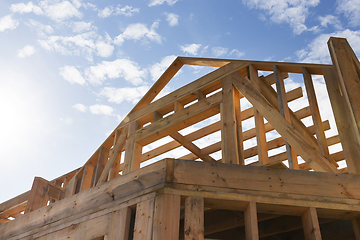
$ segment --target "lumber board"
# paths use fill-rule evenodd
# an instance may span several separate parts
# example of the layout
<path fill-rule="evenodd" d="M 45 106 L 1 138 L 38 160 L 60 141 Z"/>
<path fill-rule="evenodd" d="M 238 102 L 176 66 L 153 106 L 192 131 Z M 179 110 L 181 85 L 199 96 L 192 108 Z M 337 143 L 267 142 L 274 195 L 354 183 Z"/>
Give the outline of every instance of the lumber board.
<path fill-rule="evenodd" d="M 48 199 L 49 182 L 44 179 L 39 177 L 35 177 L 33 183 L 28 200 L 26 206 L 25 210 L 25 214 L 26 214 L 33 211 L 38 209 L 44 206 L 46 206 Z"/>
<path fill-rule="evenodd" d="M 84 169 L 81 184 L 80 191 L 83 191 L 88 189 L 92 187 L 93 178 L 95 167 L 90 164 L 86 163 L 84 166 Z"/>
<path fill-rule="evenodd" d="M 341 141 L 348 168 L 351 174 L 360 174 L 360 164 L 358 156 L 360 155 L 360 138 L 356 121 L 353 115 L 349 112 L 350 110 L 344 99 L 344 97 L 338 83 L 338 78 L 334 69 L 323 69 L 324 78 L 325 80 L 334 116 Z"/>
<path fill-rule="evenodd" d="M 257 145 L 257 152 L 259 161 L 261 165 L 263 165 L 267 164 L 269 160 L 268 157 L 268 152 L 266 140 L 266 135 L 263 116 L 259 113 L 255 107 L 254 108 L 254 117 L 256 133 Z M 249 69 L 250 75 L 250 80 L 253 87 L 259 91 L 260 91 L 260 85 L 259 87 L 260 82 L 257 69 L 252 65 L 251 64 Z"/>
<path fill-rule="evenodd" d="M 161 161 L 146 167 L 146 169 L 140 169 L 116 179 L 85 191 L 81 192 L 70 197 L 54 203 L 49 206 L 41 208 L 22 217 L 14 221 L 6 223 L 6 231 L 4 235 L 4 240 L 15 236 L 21 232 L 26 232 L 39 227 L 45 223 L 49 224 L 70 216 L 75 215 L 93 208 L 95 208 L 108 203 L 112 203 L 124 197 L 164 183 L 166 161 Z M 2 226 L 0 224 L 0 231 Z"/>
<path fill-rule="evenodd" d="M 144 201 L 137 204 L 136 209 L 135 223 L 134 232 L 134 239 L 145 240 L 151 240 L 152 238 L 153 215 L 154 213 L 154 199 L 150 199 L 145 201 Z"/>
<path fill-rule="evenodd" d="M 173 132 L 178 131 L 191 125 L 201 121 L 216 114 L 220 112 L 219 105 L 222 101 L 222 97 L 221 93 L 217 93 L 209 97 L 186 108 L 182 109 L 171 115 L 155 122 L 135 132 L 135 141 L 143 146 L 148 144 L 168 135 Z"/>
<path fill-rule="evenodd" d="M 140 127 L 139 123 L 136 121 L 134 121 L 130 123 L 128 130 L 125 153 L 123 171 L 123 175 L 130 173 L 130 172 L 140 168 L 140 163 L 142 151 L 142 146 L 138 143 L 136 141 L 135 134 L 137 129 L 141 128 Z"/>
<path fill-rule="evenodd" d="M 111 215 L 110 223 L 108 232 L 105 236 L 104 240 L 128 240 L 129 238 L 130 225 L 131 217 L 131 208 L 129 207 L 125 207 L 113 212 Z"/>
<path fill-rule="evenodd" d="M 218 131 L 221 129 L 221 124 L 219 120 L 205 127 L 195 131 L 189 134 L 184 136 L 184 141 L 188 142 L 197 140 L 208 135 Z M 176 141 L 172 141 L 149 151 L 144 153 L 141 158 L 141 162 L 143 162 L 150 159 L 181 146 L 181 144 Z M 302 89 L 299 87 L 287 93 L 287 97 L 289 102 L 302 97 Z M 241 112 L 241 121 L 237 121 L 239 125 L 240 122 L 250 118 L 253 116 L 253 107 L 246 109 Z M 301 119 L 307 117 L 311 115 L 309 107 L 306 107 L 298 111 L 294 114 Z M 265 124 L 265 129 L 270 129 L 270 124 Z M 248 130 L 242 134 L 245 136 L 249 132 Z M 242 139 L 244 141 L 253 137 Z M 186 158 L 180 157 L 184 159 L 190 159 Z M 272 129 L 267 131 L 274 130 Z M 240 126 L 237 127 L 240 128 Z"/>
<path fill-rule="evenodd" d="M 185 209 L 184 230 L 184 239 L 187 240 L 194 240 L 192 239 L 204 240 L 204 198 L 198 197 L 193 197 L 189 196 L 185 198 Z"/>
<path fill-rule="evenodd" d="M 268 102 L 260 92 L 253 88 L 249 82 L 243 77 L 239 74 L 235 74 L 231 75 L 234 79 L 233 84 L 257 109 L 279 133 L 295 150 L 314 170 L 318 171 L 339 172 L 333 165 L 329 163 L 327 159 L 317 150 L 317 146 L 314 147 L 314 142 L 310 135 L 306 135 L 302 134 L 301 129 L 299 129 L 285 119 L 272 104 Z"/>
<path fill-rule="evenodd" d="M 235 107 L 240 104 L 235 104 L 236 101 L 240 101 L 240 99 L 235 98 L 234 88 L 232 84 L 232 78 L 224 77 L 222 81 L 222 104 L 220 105 L 221 127 L 221 135 L 222 163 L 240 164 L 239 158 L 243 159 L 243 157 L 239 155 L 241 152 L 238 141 L 239 140 L 238 133 L 243 130 L 238 129 L 237 118 L 235 110 Z"/>
<path fill-rule="evenodd" d="M 22 203 L 26 201 L 27 201 L 28 198 L 30 194 L 30 190 L 26 192 L 19 195 L 0 204 L 0 213 L 1 213 L 14 206 Z"/>
<path fill-rule="evenodd" d="M 281 115 L 290 123 L 291 123 L 291 119 L 290 112 L 289 108 L 287 104 L 286 94 L 284 80 L 282 77 L 282 73 L 280 69 L 279 69 L 277 65 L 273 65 L 274 71 L 274 73 L 276 82 L 277 96 L 278 96 L 279 108 Z M 285 144 L 286 148 L 287 156 L 289 164 L 289 168 L 292 169 L 299 169 L 298 165 L 297 156 L 296 152 L 294 150 L 287 141 Z"/>
<path fill-rule="evenodd" d="M 302 68 L 304 82 L 311 111 L 312 115 L 312 119 L 315 127 L 317 140 L 320 152 L 328 159 L 331 160 L 327 144 L 323 126 L 321 123 L 322 122 L 319 109 L 312 78 L 311 79 L 311 75 L 305 67 Z"/>
<path fill-rule="evenodd" d="M 258 224 L 257 213 L 256 202 L 249 202 L 244 212 L 245 228 L 245 239 L 248 240 L 258 240 L 259 238 Z"/>
<path fill-rule="evenodd" d="M 100 149 L 99 155 L 98 157 L 98 161 L 96 166 L 94 179 L 93 186 L 96 186 L 101 175 L 104 169 L 107 162 L 108 162 L 109 154 L 110 150 L 109 149 L 102 146 Z"/>
<path fill-rule="evenodd" d="M 161 194 L 157 196 L 155 200 L 155 204 L 153 228 L 153 234 L 152 239 L 165 240 L 179 240 L 180 212 L 180 195 Z"/>
<path fill-rule="evenodd" d="M 311 207 L 312 208 L 307 209 L 302 216 L 302 219 L 304 234 L 306 240 L 321 240 L 322 238 L 321 236 L 319 223 L 317 213 L 315 208 Z"/>
<path fill-rule="evenodd" d="M 109 159 L 106 163 L 98 180 L 96 185 L 102 184 L 103 183 L 107 180 L 106 178 L 108 175 L 111 168 L 113 167 L 114 163 L 121 151 L 121 150 L 125 143 L 127 135 L 127 130 L 129 130 L 125 127 L 122 131 L 116 143 L 111 151 L 111 155 Z"/>
<path fill-rule="evenodd" d="M 320 75 L 322 75 L 321 68 L 332 68 L 332 65 L 322 64 L 299 63 L 283 62 L 259 61 L 243 60 L 208 58 L 186 57 L 179 57 L 179 60 L 185 65 L 209 66 L 210 67 L 220 67 L 230 63 L 242 63 L 254 65 L 255 68 L 262 71 L 273 71 L 273 65 L 277 64 L 284 72 L 295 73 L 302 73 L 301 67 L 305 67 L 309 69 L 310 73 Z"/>
<path fill-rule="evenodd" d="M 337 38 L 331 37 L 328 42 L 328 46 L 331 58 L 335 69 L 337 73 L 339 86 L 343 95 L 343 98 L 347 106 L 353 115 L 358 124 L 360 121 L 360 104 L 359 106 L 360 98 L 359 92 L 360 90 L 360 77 L 358 72 L 356 68 L 359 64 L 359 61 L 356 57 L 348 42 L 345 38 Z M 357 126 L 359 132 L 360 131 L 359 126 Z"/>
<path fill-rule="evenodd" d="M 347 175 L 331 173 L 311 172 L 286 169 L 273 169 L 261 167 L 221 164 L 222 163 L 213 163 L 190 161 L 183 160 L 183 161 L 178 160 L 174 162 L 174 183 L 206 186 L 219 187 L 225 187 L 237 189 L 249 189 L 267 192 L 277 192 L 310 195 L 317 196 L 353 199 L 360 199 L 360 194 L 358 191 L 360 188 L 359 180 L 359 176 L 355 175 Z"/>

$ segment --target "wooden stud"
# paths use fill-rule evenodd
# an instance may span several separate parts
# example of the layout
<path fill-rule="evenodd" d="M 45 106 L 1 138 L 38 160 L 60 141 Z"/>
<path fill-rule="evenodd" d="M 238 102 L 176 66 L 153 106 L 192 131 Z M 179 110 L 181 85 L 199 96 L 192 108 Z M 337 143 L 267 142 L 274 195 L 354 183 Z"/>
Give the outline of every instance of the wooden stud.
<path fill-rule="evenodd" d="M 26 214 L 47 205 L 48 198 L 49 184 L 45 179 L 39 177 L 35 177 L 33 183 L 24 213 Z"/>
<path fill-rule="evenodd" d="M 175 101 L 174 108 L 174 112 L 176 112 L 184 108 L 184 105 L 179 102 L 180 101 Z"/>
<path fill-rule="evenodd" d="M 286 93 L 284 84 L 284 80 L 282 77 L 282 73 L 278 66 L 274 65 L 274 72 L 276 84 L 277 93 L 279 104 L 279 108 L 280 112 L 289 123 L 291 123 L 291 118 L 289 108 L 287 104 Z M 285 143 L 287 154 L 289 166 L 290 169 L 299 169 L 297 157 L 297 155 L 293 148 L 292 148 L 288 142 Z"/>
<path fill-rule="evenodd" d="M 311 207 L 306 210 L 306 211 L 302 216 L 303 229 L 304 231 L 305 240 L 319 240 L 323 239 L 321 237 L 319 222 L 318 220 L 316 208 L 312 207 Z"/>
<path fill-rule="evenodd" d="M 155 111 L 153 114 L 153 121 L 151 122 L 156 122 L 158 120 L 162 119 L 163 117 L 159 112 Z"/>
<path fill-rule="evenodd" d="M 215 161 L 212 157 L 207 154 L 204 154 L 204 156 L 201 152 L 201 149 L 191 142 L 187 142 L 184 140 L 184 136 L 177 132 L 173 132 L 175 133 L 171 133 L 170 135 L 174 140 L 178 141 L 181 145 L 192 153 L 196 155 L 196 156 L 204 161 L 215 162 Z"/>
<path fill-rule="evenodd" d="M 104 240 L 127 240 L 129 239 L 129 235 L 131 216 L 131 209 L 130 207 L 126 207 L 115 211 L 111 214 L 111 216 L 108 235 L 105 235 L 105 236 Z"/>
<path fill-rule="evenodd" d="M 360 87 L 360 77 L 358 72 L 356 68 L 360 65 L 359 61 L 345 38 L 337 38 L 331 37 L 328 42 L 328 45 L 332 61 L 337 73 L 339 86 L 343 95 L 343 98 L 346 103 L 346 105 L 349 110 L 353 115 L 357 124 L 358 131 L 360 131 L 360 93 L 359 95 Z"/>
<path fill-rule="evenodd" d="M 92 179 L 94 175 L 94 166 L 91 165 L 86 163 L 84 167 L 84 170 L 81 183 L 80 191 L 83 191 L 88 189 L 91 188 L 92 184 Z"/>
<path fill-rule="evenodd" d="M 249 202 L 244 212 L 245 228 L 245 239 L 248 240 L 257 240 L 259 239 L 258 224 L 257 213 L 256 202 Z"/>
<path fill-rule="evenodd" d="M 179 238 L 180 211 L 180 195 L 163 194 L 156 197 L 155 204 L 154 220 L 153 231 L 153 239 L 164 240 L 178 240 Z"/>
<path fill-rule="evenodd" d="M 96 167 L 95 172 L 94 178 L 93 181 L 93 186 L 96 186 L 101 175 L 102 174 L 105 167 L 108 161 L 109 153 L 109 149 L 108 149 L 103 146 L 99 148 L 101 149 L 100 150 Z M 107 177 L 107 174 L 106 175 Z"/>
<path fill-rule="evenodd" d="M 206 98 L 206 96 L 201 90 L 197 90 L 197 93 L 198 101 L 202 101 L 201 100 Z"/>
<path fill-rule="evenodd" d="M 326 83 L 327 88 L 334 116 L 341 141 L 343 150 L 348 168 L 350 174 L 360 174 L 360 163 L 359 159 L 360 153 L 360 136 L 354 116 L 350 112 L 350 110 L 344 99 L 344 96 L 340 88 L 335 70 L 331 69 L 323 69 L 324 78 Z"/>
<path fill-rule="evenodd" d="M 142 151 L 142 146 L 138 143 L 135 140 L 135 134 L 136 130 L 140 128 L 139 124 L 135 121 L 134 121 L 130 123 L 128 131 L 128 136 L 126 144 L 125 156 L 124 160 L 123 175 L 140 168 L 141 157 Z"/>
<path fill-rule="evenodd" d="M 108 161 L 107 161 L 97 182 L 97 186 L 98 185 L 105 182 L 107 179 L 107 177 L 111 168 L 112 168 L 114 164 L 116 159 L 118 159 L 118 155 L 120 155 L 122 149 L 125 143 L 127 136 L 127 129 L 128 128 L 124 127 L 118 139 L 111 152 L 111 155 Z"/>
<path fill-rule="evenodd" d="M 135 221 L 134 234 L 134 239 L 141 240 L 151 240 L 152 238 L 153 215 L 154 213 L 154 199 L 150 199 L 145 201 L 144 201 L 137 204 L 136 211 Z"/>
<path fill-rule="evenodd" d="M 257 141 L 258 155 L 259 162 L 261 165 L 265 165 L 269 163 L 268 156 L 268 152 L 266 140 L 266 133 L 264 127 L 264 120 L 262 115 L 257 111 L 255 107 L 254 108 L 254 117 L 256 132 Z M 255 89 L 260 90 L 258 74 L 258 72 L 256 68 L 252 65 L 250 65 L 249 72 L 251 82 Z"/>
<path fill-rule="evenodd" d="M 327 161 L 327 159 L 317 150 L 317 146 L 313 147 L 316 142 L 314 142 L 310 135 L 303 134 L 303 130 L 289 123 L 267 99 L 249 83 L 250 82 L 238 73 L 233 73 L 235 74 L 230 75 L 233 79 L 233 84 L 258 110 L 287 142 L 289 142 L 296 151 L 314 170 L 319 171 L 337 172 L 339 171 L 331 164 Z"/>
<path fill-rule="evenodd" d="M 326 139 L 322 122 L 318 105 L 314 87 L 311 75 L 305 67 L 302 68 L 303 72 L 303 76 L 308 99 L 310 108 L 311 110 L 313 122 L 314 123 L 317 140 L 320 152 L 335 166 L 338 167 L 337 163 L 332 159 L 331 159 L 326 141 Z"/>
<path fill-rule="evenodd" d="M 185 200 L 185 209 L 184 230 L 184 239 L 187 240 L 204 240 L 204 198 L 198 197 L 186 197 Z"/>
<path fill-rule="evenodd" d="M 76 189 L 78 182 L 78 175 L 76 174 L 70 181 L 67 185 L 64 192 L 64 198 L 70 197 L 71 196 L 75 194 L 76 193 Z"/>
<path fill-rule="evenodd" d="M 231 79 L 227 77 L 224 77 L 222 83 L 222 104 L 220 105 L 221 123 L 221 131 L 222 153 L 222 162 L 224 163 L 239 164 L 239 152 L 238 145 L 239 147 L 237 133 L 238 132 L 237 128 L 238 124 L 236 123 L 236 119 L 234 101 L 234 88 L 232 84 Z"/>
<path fill-rule="evenodd" d="M 240 99 L 240 92 L 234 87 L 233 86 L 234 102 L 235 116 L 236 124 L 236 128 L 237 132 L 236 132 L 238 148 L 239 164 L 241 165 L 245 165 L 244 157 L 244 153 L 243 140 L 244 138 L 242 130 L 242 117 Z"/>

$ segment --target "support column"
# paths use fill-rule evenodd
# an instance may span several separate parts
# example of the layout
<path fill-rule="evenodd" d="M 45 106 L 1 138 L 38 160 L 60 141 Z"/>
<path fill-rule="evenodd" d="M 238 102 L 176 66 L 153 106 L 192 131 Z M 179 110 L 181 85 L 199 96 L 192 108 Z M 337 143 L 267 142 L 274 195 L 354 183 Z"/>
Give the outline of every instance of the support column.
<path fill-rule="evenodd" d="M 302 216 L 302 221 L 305 239 L 306 240 L 320 240 L 322 239 L 320 231 L 320 228 L 318 220 L 316 208 L 312 207 L 310 207 Z"/>
<path fill-rule="evenodd" d="M 187 240 L 194 240 L 192 239 L 200 240 L 204 240 L 204 198 L 198 197 L 186 197 L 185 202 L 185 210 L 184 231 L 184 239 Z"/>

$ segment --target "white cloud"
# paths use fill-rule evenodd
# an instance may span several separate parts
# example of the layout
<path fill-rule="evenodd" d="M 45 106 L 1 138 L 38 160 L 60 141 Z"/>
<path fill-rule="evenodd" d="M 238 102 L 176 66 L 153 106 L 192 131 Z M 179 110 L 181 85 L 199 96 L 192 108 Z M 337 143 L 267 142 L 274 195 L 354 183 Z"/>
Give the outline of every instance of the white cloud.
<path fill-rule="evenodd" d="M 45 25 L 35 20 L 31 19 L 25 24 L 27 24 L 27 25 L 35 28 L 40 34 L 41 35 L 43 36 L 45 31 L 47 33 L 49 34 L 51 34 L 55 31 L 54 30 L 50 25 Z"/>
<path fill-rule="evenodd" d="M 10 30 L 14 30 L 19 24 L 19 21 L 12 18 L 12 17 L 11 13 L 10 15 L 7 15 L 1 18 L 0 19 L 0 32 L 2 32 L 8 29 Z"/>
<path fill-rule="evenodd" d="M 73 66 L 65 66 L 59 69 L 60 76 L 61 75 L 64 79 L 72 84 L 75 83 L 82 85 L 83 85 L 86 83 L 85 80 L 79 71 Z"/>
<path fill-rule="evenodd" d="M 89 31 L 95 28 L 96 27 L 92 26 L 92 23 L 91 22 L 79 21 L 77 22 L 73 22 L 73 24 L 72 22 L 73 32 L 78 33 L 82 32 Z"/>
<path fill-rule="evenodd" d="M 114 46 L 107 42 L 103 41 L 99 41 L 96 43 L 97 55 L 105 58 L 108 57 L 112 56 L 114 50 Z"/>
<path fill-rule="evenodd" d="M 106 6 L 103 10 L 99 10 L 98 16 L 101 18 L 105 18 L 109 17 L 112 13 L 113 11 L 113 7 L 111 6 L 107 7 Z"/>
<path fill-rule="evenodd" d="M 188 53 L 192 55 L 197 55 L 197 53 L 199 49 L 201 46 L 201 44 L 197 44 L 193 43 L 195 44 L 187 44 L 183 46 L 180 46 L 180 48 L 184 53 Z"/>
<path fill-rule="evenodd" d="M 118 59 L 112 62 L 104 61 L 96 66 L 92 66 L 86 69 L 85 72 L 86 76 L 90 83 L 94 85 L 99 85 L 103 83 L 107 78 L 113 79 L 118 78 L 123 78 L 128 81 L 134 85 L 139 85 L 143 83 L 143 78 L 145 78 L 147 73 L 146 69 L 141 70 L 137 63 L 127 59 Z"/>
<path fill-rule="evenodd" d="M 109 106 L 105 105 L 97 104 L 95 105 L 93 105 L 88 108 L 90 108 L 90 112 L 93 114 L 98 114 L 98 115 L 100 114 L 110 116 L 112 116 L 113 110 L 113 108 Z"/>
<path fill-rule="evenodd" d="M 43 36 L 43 38 L 38 41 L 40 45 L 44 48 L 48 50 L 57 52 L 63 55 L 77 55 L 84 54 L 89 61 L 93 61 L 92 56 L 96 49 L 96 45 L 93 40 L 99 36 L 94 32 L 87 32 L 73 36 Z"/>
<path fill-rule="evenodd" d="M 228 50 L 228 48 L 220 47 L 213 47 L 212 50 L 213 55 L 215 55 L 215 57 L 219 57 L 223 55 L 227 54 Z"/>
<path fill-rule="evenodd" d="M 175 55 L 171 55 L 163 58 L 160 62 L 153 65 L 149 68 L 149 71 L 151 75 L 153 81 L 156 81 L 163 73 L 171 64 L 176 58 L 176 56 Z"/>
<path fill-rule="evenodd" d="M 119 104 L 123 102 L 124 101 L 134 104 L 139 101 L 140 98 L 148 91 L 149 87 L 150 86 L 138 86 L 140 87 L 129 88 L 131 87 L 122 88 L 106 87 L 101 90 L 100 95 L 107 97 L 109 102 L 117 103 Z"/>
<path fill-rule="evenodd" d="M 168 21 L 169 25 L 170 26 L 174 26 L 178 25 L 178 23 L 179 15 L 172 13 L 165 13 L 166 17 L 167 16 L 166 20 Z"/>
<path fill-rule="evenodd" d="M 33 47 L 34 46 L 28 45 L 26 46 L 22 49 L 18 51 L 18 57 L 23 58 L 30 56 L 35 53 L 35 48 Z"/>
<path fill-rule="evenodd" d="M 75 104 L 72 108 L 73 108 L 81 112 L 86 112 L 87 108 L 87 107 L 82 104 L 78 103 L 79 104 Z"/>
<path fill-rule="evenodd" d="M 172 5 L 176 3 L 178 0 L 150 0 L 149 6 L 153 6 L 160 5 L 166 2 L 168 5 Z"/>
<path fill-rule="evenodd" d="M 134 41 L 142 40 L 146 42 L 146 40 L 150 40 L 158 43 L 162 43 L 161 38 L 161 36 L 157 33 L 156 33 L 155 29 L 158 28 L 158 22 L 154 22 L 150 28 L 150 29 L 144 24 L 140 23 L 132 24 L 127 27 L 123 33 L 119 35 L 115 38 L 114 43 L 121 46 L 125 39 L 128 40 L 136 40 Z"/>
<path fill-rule="evenodd" d="M 14 4 L 11 5 L 10 9 L 12 12 L 16 12 L 21 14 L 25 13 L 29 13 L 32 12 L 38 15 L 44 14 L 43 13 L 43 12 L 40 7 L 39 7 L 35 5 L 31 2 L 29 2 L 26 4 L 22 3 Z"/>
<path fill-rule="evenodd" d="M 239 58 L 245 55 L 245 53 L 243 52 L 238 51 L 240 50 L 234 49 L 229 53 L 230 56 L 233 55 L 238 58 Z"/>
<path fill-rule="evenodd" d="M 126 5 L 125 7 L 121 8 L 120 7 L 120 6 L 117 7 L 115 13 L 117 15 L 123 15 L 129 17 L 130 17 L 135 13 L 139 13 L 139 8 L 134 8 L 131 6 Z"/>
<path fill-rule="evenodd" d="M 300 34 L 304 31 L 309 30 L 305 25 L 305 20 L 309 13 L 309 8 L 317 6 L 321 0 L 290 0 L 292 1 L 286 0 L 243 0 L 243 3 L 247 4 L 250 8 L 254 8 L 264 10 L 266 14 L 270 16 L 270 20 L 276 23 L 281 23 L 285 22 L 289 24 L 293 29 L 294 34 Z"/>
<path fill-rule="evenodd" d="M 319 18 L 318 18 L 322 27 L 328 27 L 328 25 L 333 25 L 335 28 L 340 29 L 342 28 L 341 24 L 339 20 L 336 16 L 330 15 L 325 15 L 327 16 L 322 17 L 324 16 L 319 16 Z"/>
<path fill-rule="evenodd" d="M 355 26 L 359 26 L 360 24 L 360 1 L 358 0 L 338 0 L 337 3 L 337 12 L 342 13 L 349 19 L 351 25 Z"/>
<path fill-rule="evenodd" d="M 62 1 L 60 2 L 56 0 L 44 0 L 39 3 L 39 6 L 45 11 L 45 15 L 54 20 L 58 22 L 68 19 L 73 17 L 82 18 L 82 13 L 77 9 L 82 5 L 77 1 L 73 1 L 73 4 L 68 1 Z"/>
<path fill-rule="evenodd" d="M 358 44 L 360 41 L 360 30 L 356 31 L 351 30 L 347 29 L 346 30 L 340 31 L 328 34 L 322 34 L 315 38 L 312 42 L 307 45 L 307 47 L 296 52 L 298 58 L 300 62 L 323 63 L 331 63 L 331 59 L 329 54 L 327 42 L 331 36 L 335 37 L 339 37 L 346 38 L 356 54 L 359 56 L 360 54 L 360 45 Z"/>

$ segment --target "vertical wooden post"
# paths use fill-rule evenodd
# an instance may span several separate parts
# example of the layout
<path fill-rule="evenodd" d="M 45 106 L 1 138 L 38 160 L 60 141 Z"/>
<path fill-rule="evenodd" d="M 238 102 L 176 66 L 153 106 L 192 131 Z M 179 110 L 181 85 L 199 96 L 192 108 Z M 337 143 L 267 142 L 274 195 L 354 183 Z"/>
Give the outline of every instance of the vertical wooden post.
<path fill-rule="evenodd" d="M 239 159 L 244 157 L 239 157 L 239 153 L 242 154 L 239 150 L 239 146 L 237 134 L 238 133 L 236 117 L 235 112 L 235 103 L 234 92 L 234 88 L 232 84 L 232 77 L 225 77 L 222 81 L 222 89 L 223 93 L 222 98 L 223 100 L 220 106 L 221 118 L 221 134 L 222 142 L 221 140 L 222 154 L 222 162 L 224 163 L 239 164 Z"/>
<path fill-rule="evenodd" d="M 45 206 L 47 205 L 48 198 L 49 184 L 45 179 L 39 177 L 35 177 L 33 183 L 24 213 L 28 213 Z"/>
<path fill-rule="evenodd" d="M 319 224 L 317 214 L 316 208 L 312 207 L 310 207 L 302 216 L 302 221 L 305 239 L 306 240 L 320 240 L 322 239 L 321 236 Z"/>
<path fill-rule="evenodd" d="M 245 229 L 245 239 L 248 240 L 258 240 L 259 238 L 258 226 L 257 213 L 256 202 L 249 202 L 249 203 L 244 213 Z"/>
<path fill-rule="evenodd" d="M 276 87 L 277 91 L 280 112 L 288 122 L 292 123 L 291 122 L 290 112 L 287 104 L 287 100 L 284 83 L 283 75 L 280 69 L 275 65 L 273 67 L 274 71 Z M 286 142 L 286 147 L 288 160 L 290 169 L 299 169 L 297 158 L 297 155 L 293 148 Z"/>
<path fill-rule="evenodd" d="M 123 174 L 126 174 L 130 172 L 140 168 L 140 164 L 142 151 L 142 146 L 135 141 L 135 132 L 140 128 L 139 124 L 135 121 L 134 121 L 130 123 L 128 130 L 128 136 L 125 149 L 125 156 L 124 161 Z"/>
<path fill-rule="evenodd" d="M 154 209 L 154 199 L 150 199 L 145 201 L 144 201 L 137 204 L 136 211 L 135 222 L 134 235 L 134 239 L 139 240 L 151 240 L 152 238 L 153 217 Z"/>
<path fill-rule="evenodd" d="M 83 191 L 88 189 L 91 188 L 92 180 L 92 178 L 94 174 L 94 169 L 96 169 L 92 165 L 87 163 L 86 165 L 85 163 L 84 170 L 81 184 L 80 191 Z"/>
<path fill-rule="evenodd" d="M 185 210 L 184 231 L 184 239 L 187 240 L 191 240 L 195 239 L 200 240 L 204 240 L 204 198 L 198 197 L 186 197 L 185 200 Z"/>
<path fill-rule="evenodd" d="M 109 181 L 113 179 L 118 177 L 119 175 L 120 170 L 121 154 L 121 149 L 119 153 L 114 153 L 113 151 L 113 154 L 117 154 L 115 162 L 114 162 L 112 167 L 111 167 L 108 179 Z M 121 134 L 121 130 L 120 132 L 117 128 L 115 131 L 115 133 L 113 147 L 114 148 L 117 142 L 117 141 Z"/>
<path fill-rule="evenodd" d="M 354 116 L 356 121 L 358 130 L 360 130 L 360 93 L 360 78 L 359 74 L 360 70 L 356 68 L 360 66 L 359 61 L 353 51 L 349 44 L 345 38 L 337 38 L 331 37 L 328 42 L 328 45 L 333 64 L 337 72 L 338 78 L 339 86 L 346 102 L 347 106 Z"/>
<path fill-rule="evenodd" d="M 360 136 L 354 116 L 351 112 L 345 100 L 345 96 L 341 90 L 338 81 L 336 71 L 333 69 L 322 69 L 327 88 L 335 119 L 341 142 L 349 173 L 354 174 L 360 174 L 360 162 L 359 158 L 360 154 Z"/>
<path fill-rule="evenodd" d="M 155 202 L 155 206 L 153 232 L 153 239 L 162 240 L 178 240 L 179 238 L 180 211 L 180 195 L 163 194 L 156 197 Z"/>
<path fill-rule="evenodd" d="M 99 178 L 103 171 L 108 160 L 109 154 L 109 149 L 108 149 L 103 146 L 100 147 L 100 148 L 97 165 L 96 166 L 95 173 L 93 181 L 93 186 L 96 186 L 97 183 Z"/>
<path fill-rule="evenodd" d="M 113 212 L 110 220 L 109 231 L 107 235 L 105 236 L 104 240 L 128 240 L 129 238 L 130 223 L 131 217 L 131 209 L 130 207 L 127 207 L 123 208 Z"/>
<path fill-rule="evenodd" d="M 315 131 L 319 148 L 320 152 L 334 165 L 338 167 L 337 163 L 330 156 L 327 143 L 321 118 L 317 100 L 313 83 L 311 76 L 311 75 L 305 67 L 302 67 L 303 76 L 306 90 L 310 108 L 314 125 L 315 127 Z"/>
<path fill-rule="evenodd" d="M 353 227 L 356 240 L 360 240 L 360 219 L 353 219 L 352 222 Z"/>
<path fill-rule="evenodd" d="M 76 187 L 78 183 L 78 175 L 76 175 L 78 174 L 74 175 L 72 179 L 70 180 L 65 189 L 64 194 L 64 198 L 70 197 L 70 196 L 74 195 L 76 191 Z"/>
<path fill-rule="evenodd" d="M 323 71 L 327 87 L 337 126 L 349 172 L 352 174 L 360 174 L 360 162 L 359 158 L 360 146 L 360 138 L 359 134 L 360 128 L 360 93 L 359 95 L 360 87 L 360 63 L 346 39 L 342 38 L 335 38 L 331 37 L 328 42 L 328 46 L 334 67 L 334 71 L 330 69 L 323 69 Z"/>
<path fill-rule="evenodd" d="M 268 157 L 267 146 L 266 137 L 266 133 L 264 125 L 264 120 L 262 115 L 257 111 L 255 107 L 253 107 L 254 111 L 254 117 L 256 132 L 257 142 L 258 156 L 259 162 L 262 166 L 269 163 Z M 260 81 L 258 76 L 258 72 L 256 68 L 252 65 L 250 65 L 249 72 L 251 82 L 254 87 L 259 91 L 260 91 L 260 87 L 259 85 Z"/>

